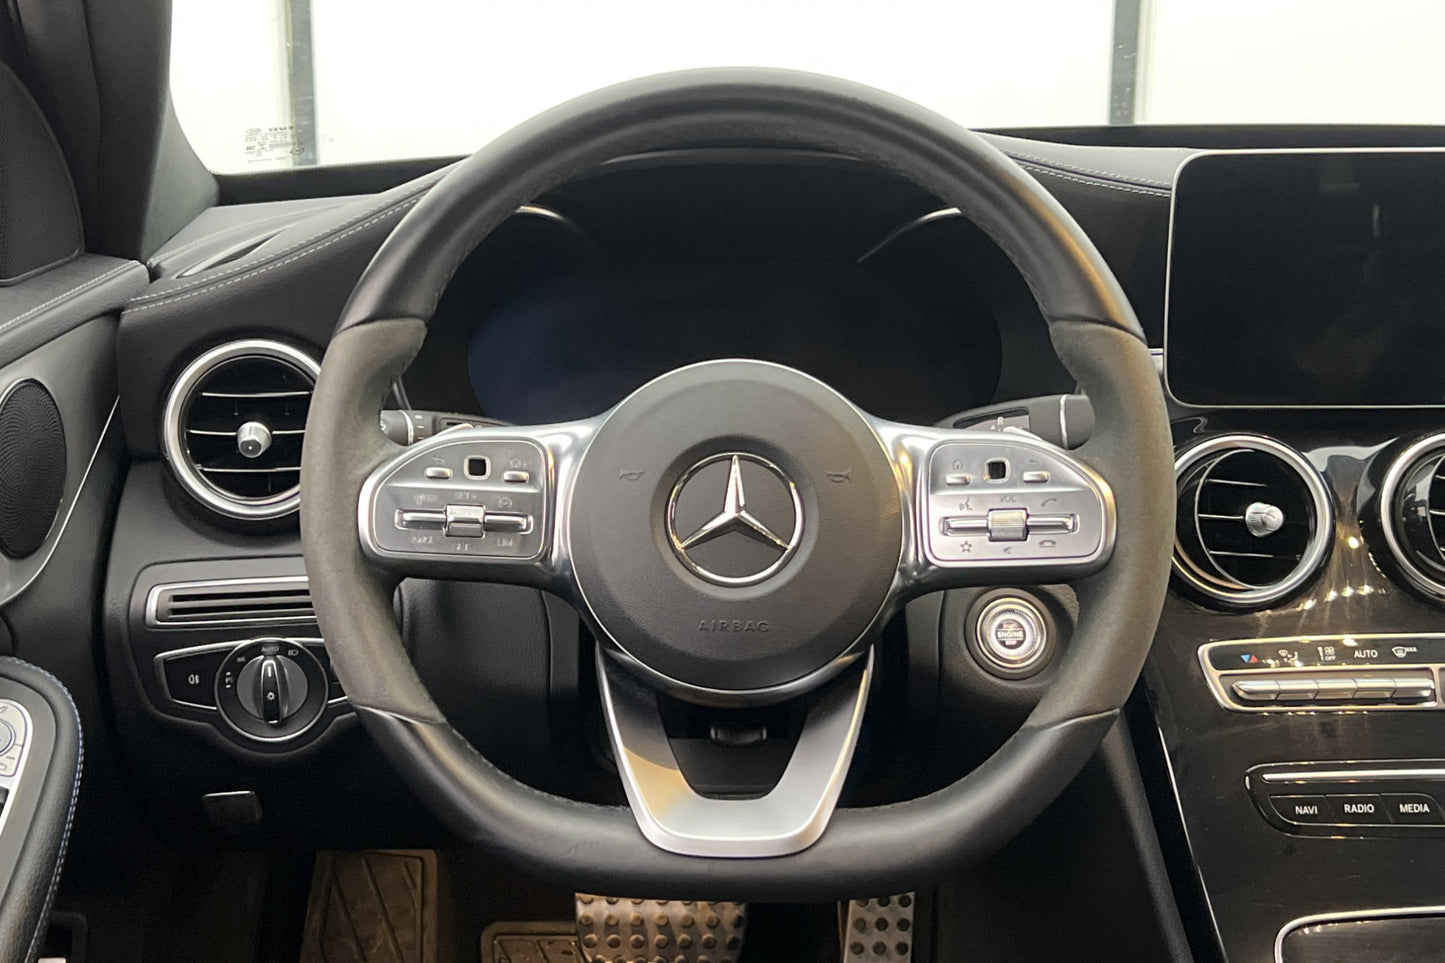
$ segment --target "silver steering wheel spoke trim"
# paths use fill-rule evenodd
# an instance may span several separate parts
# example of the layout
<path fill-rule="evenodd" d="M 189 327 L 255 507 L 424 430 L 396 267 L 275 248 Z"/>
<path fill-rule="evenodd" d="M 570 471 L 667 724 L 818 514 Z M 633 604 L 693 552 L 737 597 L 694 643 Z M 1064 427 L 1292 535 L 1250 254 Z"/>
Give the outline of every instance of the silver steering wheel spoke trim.
<path fill-rule="evenodd" d="M 752 858 L 787 855 L 807 849 L 823 835 L 834 811 L 856 746 L 873 673 L 873 655 L 871 649 L 856 672 L 834 681 L 819 694 L 804 723 L 792 755 L 778 783 L 766 795 L 751 799 L 725 799 L 700 796 L 687 782 L 669 742 L 653 690 L 622 673 L 611 656 L 597 650 L 597 675 L 611 744 L 631 809 L 644 836 L 658 848 L 681 855 L 722 858 Z"/>
<path fill-rule="evenodd" d="M 908 523 L 895 595 L 899 600 L 952 587 L 993 584 L 1040 584 L 1073 581 L 1101 570 L 1112 554 L 1117 531 L 1117 511 L 1111 486 L 1101 475 L 1072 453 L 1021 430 L 930 428 L 869 419 L 895 466 Z"/>

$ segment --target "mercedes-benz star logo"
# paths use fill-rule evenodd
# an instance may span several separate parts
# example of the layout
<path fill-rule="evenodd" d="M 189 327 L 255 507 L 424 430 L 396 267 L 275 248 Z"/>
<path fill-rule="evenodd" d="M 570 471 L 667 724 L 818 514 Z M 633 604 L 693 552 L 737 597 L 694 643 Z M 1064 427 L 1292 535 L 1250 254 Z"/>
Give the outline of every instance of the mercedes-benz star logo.
<path fill-rule="evenodd" d="M 801 502 L 794 484 L 780 468 L 759 456 L 741 452 L 717 454 L 698 462 L 683 475 L 673 489 L 667 506 L 666 527 L 671 546 L 685 566 L 698 576 L 720 585 L 737 586 L 757 584 L 780 570 L 792 556 L 800 543 L 803 526 Z"/>

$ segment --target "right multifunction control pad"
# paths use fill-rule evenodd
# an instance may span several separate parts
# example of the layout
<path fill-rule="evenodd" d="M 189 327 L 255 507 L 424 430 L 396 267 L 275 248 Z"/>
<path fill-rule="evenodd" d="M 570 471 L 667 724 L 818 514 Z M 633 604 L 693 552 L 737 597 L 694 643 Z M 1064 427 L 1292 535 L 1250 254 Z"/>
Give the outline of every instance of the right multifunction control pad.
<path fill-rule="evenodd" d="M 505 560 L 530 560 L 542 555 L 546 522 L 547 461 L 539 445 L 523 439 L 459 440 L 455 444 L 431 446 L 398 463 L 364 493 L 363 524 L 371 551 L 384 556 L 466 556 Z"/>
<path fill-rule="evenodd" d="M 1099 559 L 1107 552 L 1113 531 L 1112 501 L 1106 484 L 1063 452 L 1022 439 L 1012 440 L 1002 433 L 985 443 L 947 442 L 934 447 L 928 465 L 924 524 L 926 549 L 931 561 L 944 566 L 1085 563 Z"/>

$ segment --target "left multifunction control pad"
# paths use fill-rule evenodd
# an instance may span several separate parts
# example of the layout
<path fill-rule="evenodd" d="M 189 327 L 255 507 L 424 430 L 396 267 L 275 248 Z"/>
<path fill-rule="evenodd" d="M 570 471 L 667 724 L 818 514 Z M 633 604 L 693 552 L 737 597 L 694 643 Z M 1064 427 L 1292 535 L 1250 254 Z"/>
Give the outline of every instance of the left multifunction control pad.
<path fill-rule="evenodd" d="M 363 495 L 361 523 L 371 551 L 384 556 L 466 556 L 497 559 L 530 560 L 542 555 L 547 524 L 548 466 L 545 451 L 536 443 L 522 439 L 459 440 L 455 443 L 428 446 L 372 480 Z"/>

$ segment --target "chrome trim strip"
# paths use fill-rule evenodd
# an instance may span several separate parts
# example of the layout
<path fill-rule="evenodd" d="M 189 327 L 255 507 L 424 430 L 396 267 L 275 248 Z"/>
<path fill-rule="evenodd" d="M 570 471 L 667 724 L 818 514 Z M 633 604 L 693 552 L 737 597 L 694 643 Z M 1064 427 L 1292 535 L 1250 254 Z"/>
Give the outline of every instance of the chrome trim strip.
<path fill-rule="evenodd" d="M 1432 916 L 1445 915 L 1445 906 L 1421 906 L 1417 907 L 1393 907 L 1320 913 L 1296 918 L 1288 922 L 1279 930 L 1274 943 L 1274 963 L 1285 963 L 1283 956 L 1284 941 L 1290 933 L 1305 926 L 1328 923 L 1358 921 L 1380 918 L 1394 918 L 1418 916 Z"/>
<path fill-rule="evenodd" d="M 612 678 L 613 668 L 604 652 L 597 651 L 598 680 L 611 743 L 631 809 L 644 836 L 661 849 L 682 855 L 723 858 L 753 858 L 788 855 L 808 848 L 822 836 L 834 810 L 855 749 L 872 678 L 873 656 L 871 648 L 855 684 L 842 680 L 811 709 L 782 778 L 769 793 L 756 799 L 732 800 L 703 797 L 693 790 L 680 770 L 657 711 L 654 696 L 634 683 Z"/>
<path fill-rule="evenodd" d="M 148 627 L 166 630 L 212 627 L 242 626 L 264 624 L 314 624 L 316 620 L 314 613 L 309 617 L 261 617 L 163 621 L 159 617 L 159 605 L 162 595 L 168 591 L 172 593 L 218 588 L 252 586 L 263 589 L 274 586 L 292 585 L 309 592 L 309 581 L 305 575 L 219 579 L 157 583 L 148 591 L 145 606 L 145 623 Z"/>
<path fill-rule="evenodd" d="M 1211 934 L 1220 959 L 1223 959 L 1223 943 L 1221 926 L 1198 857 L 1198 847 L 1190 829 L 1175 771 L 1176 763 L 1169 750 L 1169 743 L 1159 722 L 1158 712 L 1152 711 L 1148 715 L 1153 721 L 1152 727 L 1165 761 L 1164 770 L 1167 776 L 1187 851 L 1189 869 L 1203 899 L 1209 920 Z"/>
<path fill-rule="evenodd" d="M 256 520 L 277 518 L 298 510 L 300 502 L 300 489 L 298 485 L 277 494 L 257 499 L 242 499 L 226 493 L 210 484 L 191 460 L 184 439 L 184 421 L 189 409 L 192 392 L 198 383 L 217 366 L 226 362 L 248 357 L 270 358 L 292 366 L 315 384 L 320 372 L 320 365 L 307 354 L 282 342 L 265 339 L 244 339 L 220 345 L 202 354 L 186 366 L 169 391 L 163 411 L 162 428 L 163 453 L 177 479 L 186 491 L 210 509 L 232 518 Z"/>
<path fill-rule="evenodd" d="M 566 215 L 554 209 L 535 203 L 529 203 L 519 207 L 514 214 L 540 218 L 567 228 L 581 241 L 595 251 L 597 243 L 575 221 Z"/>
<path fill-rule="evenodd" d="M 855 263 L 861 265 L 876 255 L 895 241 L 915 229 L 937 221 L 965 217 L 956 206 L 932 211 L 908 221 L 891 230 L 856 259 Z"/>
<path fill-rule="evenodd" d="M 1437 433 L 1425 437 L 1413 443 L 1393 459 L 1382 480 L 1377 501 L 1379 520 L 1389 551 L 1407 579 L 1417 588 L 1438 599 L 1445 599 L 1445 583 L 1431 578 L 1416 565 L 1400 541 L 1393 518 L 1395 497 L 1406 470 L 1431 449 L 1438 449 L 1445 455 L 1445 433 Z"/>
<path fill-rule="evenodd" d="M 1248 433 L 1232 433 L 1212 436 L 1181 450 L 1175 461 L 1176 491 L 1179 479 L 1186 470 L 1205 457 L 1232 449 L 1260 451 L 1276 456 L 1296 471 L 1308 490 L 1315 512 L 1315 530 L 1307 550 L 1289 576 L 1272 586 L 1252 586 L 1240 591 L 1229 591 L 1207 584 L 1180 562 L 1182 551 L 1176 534 L 1171 566 L 1175 574 L 1194 589 L 1219 602 L 1242 608 L 1256 607 L 1279 600 L 1299 588 L 1312 576 L 1325 559 L 1334 533 L 1334 515 L 1333 504 L 1320 472 L 1298 451 L 1270 437 Z"/>
<path fill-rule="evenodd" d="M 1396 779 L 1410 780 L 1417 779 L 1445 779 L 1445 768 L 1402 767 L 1393 769 L 1385 768 L 1374 768 L 1323 770 L 1303 770 L 1297 773 L 1285 771 L 1273 771 L 1260 774 L 1261 781 L 1274 784 L 1301 783 L 1342 782 L 1358 779 L 1371 779 L 1375 780 Z"/>
<path fill-rule="evenodd" d="M 1332 154 L 1445 154 L 1445 148 L 1419 147 L 1358 147 L 1354 148 L 1275 148 L 1232 150 L 1199 150 L 1184 158 L 1176 169 L 1170 196 L 1170 210 L 1166 251 L 1166 266 L 1162 361 L 1162 380 L 1166 397 L 1181 408 L 1197 411 L 1220 410 L 1381 410 L 1441 409 L 1442 405 L 1287 405 L 1278 404 L 1258 405 L 1199 405 L 1186 402 L 1176 396 L 1169 385 L 1167 357 L 1169 334 L 1169 312 L 1178 189 L 1180 176 L 1190 163 L 1202 157 L 1220 155 L 1260 156 L 1265 155 Z"/>

